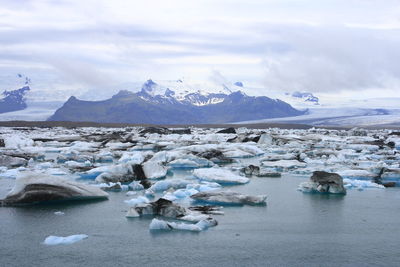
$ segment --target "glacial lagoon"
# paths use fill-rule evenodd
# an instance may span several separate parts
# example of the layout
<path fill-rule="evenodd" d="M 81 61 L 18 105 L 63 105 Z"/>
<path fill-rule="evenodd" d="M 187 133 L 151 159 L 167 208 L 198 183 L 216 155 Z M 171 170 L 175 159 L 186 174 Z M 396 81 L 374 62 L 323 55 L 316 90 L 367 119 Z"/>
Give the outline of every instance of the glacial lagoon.
<path fill-rule="evenodd" d="M 281 178 L 251 177 L 248 184 L 223 186 L 223 190 L 229 190 L 251 195 L 267 195 L 267 205 L 224 206 L 221 210 L 225 215 L 211 215 L 218 221 L 218 225 L 201 232 L 174 231 L 149 231 L 149 224 L 155 216 L 144 216 L 137 218 L 125 218 L 128 207 L 124 201 L 142 195 L 141 190 L 128 197 L 125 191 L 109 193 L 109 200 L 103 201 L 64 203 L 0 208 L 0 230 L 3 241 L 0 245 L 0 266 L 142 266 L 346 266 L 397 266 L 400 259 L 399 253 L 400 195 L 399 187 L 387 188 L 347 188 L 347 194 L 307 194 L 297 190 L 299 184 L 308 180 L 310 176 L 303 168 L 281 169 Z M 66 236 L 85 233 L 87 238 L 73 244 L 49 246 L 42 243 L 49 235 Z M 266 155 L 243 158 L 236 158 L 236 162 L 221 166 L 236 172 L 240 167 L 259 163 Z M 185 179 L 195 182 L 192 169 L 169 169 L 166 179 Z M 4 198 L 15 182 L 14 177 L 2 177 L 0 181 L 0 198 Z M 190 198 L 175 200 L 180 205 L 190 205 Z M 157 192 L 153 198 L 163 197 L 164 192 Z M 83 183 L 95 183 L 91 180 L 76 179 Z M 45 156 L 55 158 L 54 151 Z M 348 163 L 335 163 L 342 168 Z M 57 171 L 47 167 L 46 173 Z M 8 172 L 10 176 L 10 170 L 2 170 L 3 174 Z M 37 165 L 31 163 L 34 169 L 38 170 Z M 54 164 L 53 168 L 58 168 L 61 164 Z M 263 145 L 252 144 L 264 149 Z M 158 217 L 170 221 L 175 220 Z"/>

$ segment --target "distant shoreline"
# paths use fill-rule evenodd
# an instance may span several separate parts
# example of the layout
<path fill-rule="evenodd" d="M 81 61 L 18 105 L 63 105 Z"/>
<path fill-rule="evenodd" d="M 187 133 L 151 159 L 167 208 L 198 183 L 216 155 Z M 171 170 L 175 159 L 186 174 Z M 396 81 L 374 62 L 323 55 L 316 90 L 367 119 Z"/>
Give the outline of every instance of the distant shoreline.
<path fill-rule="evenodd" d="M 169 125 L 161 124 L 143 124 L 121 123 L 108 123 L 86 122 L 55 121 L 0 121 L 0 127 L 67 127 L 71 128 L 84 127 L 99 127 L 112 128 L 135 127 L 152 127 L 183 128 L 191 127 L 206 128 L 226 128 L 231 127 L 235 128 L 244 127 L 255 129 L 277 128 L 286 129 L 309 129 L 313 127 L 309 125 L 303 124 L 272 123 L 261 123 L 239 124 L 228 124 L 230 123 L 222 124 L 167 124 Z"/>
<path fill-rule="evenodd" d="M 400 126 L 394 125 L 363 126 L 346 126 L 340 127 L 336 126 L 313 126 L 305 124 L 281 123 L 260 123 L 238 124 L 228 124 L 230 123 L 222 124 L 172 124 L 168 125 L 154 124 L 143 124 L 121 123 L 108 123 L 86 122 L 55 121 L 0 121 L 0 127 L 39 127 L 43 128 L 64 127 L 68 128 L 91 127 L 117 128 L 132 127 L 149 127 L 151 126 L 156 127 L 179 128 L 195 127 L 202 128 L 226 128 L 231 127 L 235 128 L 244 127 L 252 129 L 265 129 L 269 128 L 292 129 L 301 129 L 320 128 L 344 130 L 353 128 L 354 127 L 358 127 L 368 129 L 400 129 Z"/>

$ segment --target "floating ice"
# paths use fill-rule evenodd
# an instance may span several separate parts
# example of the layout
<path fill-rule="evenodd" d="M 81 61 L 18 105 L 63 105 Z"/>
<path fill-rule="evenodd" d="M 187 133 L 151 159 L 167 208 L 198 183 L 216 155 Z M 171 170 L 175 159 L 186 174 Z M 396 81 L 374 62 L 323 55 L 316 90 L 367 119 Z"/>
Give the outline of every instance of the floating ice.
<path fill-rule="evenodd" d="M 263 195 L 257 196 L 253 196 L 245 195 L 240 193 L 229 191 L 212 191 L 208 192 L 203 192 L 192 195 L 191 197 L 196 200 L 205 202 L 213 204 L 224 205 L 255 205 L 266 204 L 266 200 L 267 196 Z"/>
<path fill-rule="evenodd" d="M 143 166 L 143 170 L 146 177 L 146 178 L 151 179 L 157 179 L 165 177 L 167 174 L 168 169 L 160 162 L 151 161 L 147 161 L 141 166 Z"/>
<path fill-rule="evenodd" d="M 132 164 L 141 164 L 144 160 L 144 154 L 140 151 L 135 151 L 129 152 L 131 151 L 128 151 L 124 152 L 118 162 L 122 163 L 126 163 L 129 162 Z"/>
<path fill-rule="evenodd" d="M 186 180 L 180 179 L 166 179 L 168 180 L 158 181 L 149 188 L 155 192 L 161 192 L 169 189 L 170 188 L 178 189 L 182 188 L 186 188 L 187 185 L 191 183 L 191 182 Z"/>
<path fill-rule="evenodd" d="M 378 184 L 368 181 L 362 180 L 344 179 L 343 178 L 344 185 L 346 188 L 351 189 L 356 188 L 354 189 L 362 190 L 366 188 L 376 188 L 382 189 L 386 188 L 382 185 Z"/>
<path fill-rule="evenodd" d="M 60 215 L 58 216 L 63 215 L 65 214 L 65 213 L 61 211 L 57 211 L 53 213 L 56 215 Z"/>
<path fill-rule="evenodd" d="M 203 168 L 201 169 L 197 169 L 193 171 L 193 175 L 198 179 L 208 181 L 215 182 L 221 184 L 244 184 L 249 182 L 248 178 L 237 175 L 230 171 L 225 169 L 219 168 Z"/>
<path fill-rule="evenodd" d="M 346 170 L 338 171 L 337 173 L 343 177 L 346 178 L 361 178 L 370 179 L 376 176 L 378 176 L 377 175 L 366 170 L 360 170 L 354 169 L 352 170 Z"/>
<path fill-rule="evenodd" d="M 287 169 L 298 168 L 302 168 L 307 166 L 307 164 L 303 162 L 301 162 L 297 160 L 280 160 L 276 161 L 266 161 L 262 162 L 262 165 L 266 167 L 275 168 Z"/>
<path fill-rule="evenodd" d="M 342 194 L 346 194 L 346 190 L 343 184 L 343 178 L 339 174 L 335 173 L 331 173 L 323 171 L 315 171 L 311 177 L 309 181 L 303 182 L 299 185 L 298 190 L 307 193 L 323 193 Z"/>
<path fill-rule="evenodd" d="M 178 230 L 191 231 L 198 232 L 203 231 L 209 228 L 209 227 L 216 226 L 217 222 L 214 220 L 202 220 L 198 222 L 195 224 L 182 223 L 170 222 L 162 220 L 157 219 L 153 219 L 150 224 L 149 227 L 150 230 Z"/>
<path fill-rule="evenodd" d="M 140 204 L 149 203 L 150 203 L 149 199 L 147 197 L 143 196 L 138 196 L 140 197 L 129 199 L 131 200 L 125 200 L 124 202 L 130 206 L 136 206 Z"/>
<path fill-rule="evenodd" d="M 26 204 L 39 203 L 47 201 L 83 200 L 86 199 L 108 199 L 108 194 L 99 188 L 85 184 L 80 183 L 60 177 L 47 175 L 42 173 L 28 172 L 23 172 L 17 178 L 13 188 L 2 201 L 2 205 L 11 205 Z"/>
<path fill-rule="evenodd" d="M 58 245 L 63 244 L 67 245 L 75 243 L 87 238 L 88 238 L 88 235 L 84 234 L 76 234 L 78 235 L 73 235 L 64 237 L 58 236 L 49 236 L 44 240 L 43 244 L 48 245 Z"/>

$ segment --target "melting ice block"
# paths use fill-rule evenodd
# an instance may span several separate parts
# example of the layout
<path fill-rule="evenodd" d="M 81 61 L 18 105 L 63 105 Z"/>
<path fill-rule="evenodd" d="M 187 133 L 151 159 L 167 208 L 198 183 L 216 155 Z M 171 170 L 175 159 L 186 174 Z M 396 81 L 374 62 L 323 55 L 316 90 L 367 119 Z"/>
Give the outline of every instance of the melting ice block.
<path fill-rule="evenodd" d="M 76 234 L 78 235 L 73 235 L 64 237 L 58 236 L 49 236 L 44 240 L 43 244 L 48 245 L 58 245 L 63 244 L 67 245 L 75 243 L 87 238 L 88 238 L 88 235 L 84 234 Z"/>
<path fill-rule="evenodd" d="M 41 173 L 29 172 L 23 172 L 17 178 L 14 187 L 8 194 L 5 199 L 1 200 L 0 204 L 5 205 L 33 204 L 50 201 L 82 200 L 89 199 L 108 199 L 108 194 L 102 190 L 96 187 L 62 178 Z"/>
<path fill-rule="evenodd" d="M 298 190 L 307 193 L 323 193 L 342 194 L 346 194 L 346 190 L 343 184 L 343 178 L 339 174 L 335 173 L 331 173 L 323 171 L 315 171 L 311 177 L 310 176 L 310 181 L 304 182 L 299 185 Z"/>
<path fill-rule="evenodd" d="M 209 227 L 216 226 L 217 222 L 214 220 L 210 218 L 211 219 L 202 220 L 196 223 L 197 224 L 182 223 L 170 222 L 162 220 L 157 219 L 153 219 L 150 224 L 149 227 L 150 230 L 178 230 L 191 231 L 198 232 L 203 231 L 209 228 Z"/>
<path fill-rule="evenodd" d="M 200 169 L 197 169 L 193 171 L 193 175 L 198 179 L 207 181 L 214 182 L 221 184 L 244 184 L 249 182 L 249 179 L 235 174 L 229 170 L 217 168 L 204 168 Z"/>
<path fill-rule="evenodd" d="M 229 191 L 209 191 L 207 192 L 202 192 L 195 194 L 191 196 L 193 199 L 209 203 L 223 205 L 262 205 L 266 204 L 266 200 L 267 196 L 263 195 L 257 196 L 253 196 L 245 195 L 240 193 Z"/>

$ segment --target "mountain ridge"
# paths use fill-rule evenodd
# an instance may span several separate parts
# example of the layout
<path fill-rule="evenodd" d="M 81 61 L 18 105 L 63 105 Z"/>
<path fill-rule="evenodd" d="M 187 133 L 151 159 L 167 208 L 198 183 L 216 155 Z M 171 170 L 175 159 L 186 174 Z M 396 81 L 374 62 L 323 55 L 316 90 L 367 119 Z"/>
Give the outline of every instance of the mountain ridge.
<path fill-rule="evenodd" d="M 188 123 L 228 123 L 242 120 L 271 118 L 302 115 L 304 112 L 295 109 L 287 103 L 280 100 L 276 100 L 266 97 L 257 97 L 249 96 L 240 91 L 232 92 L 227 87 L 226 94 L 222 92 L 212 93 L 190 92 L 186 94 L 179 93 L 179 94 L 167 87 L 163 88 L 153 81 L 149 80 L 142 85 L 142 90 L 136 93 L 125 90 L 120 91 L 109 99 L 98 101 L 86 101 L 80 100 L 75 97 L 71 97 L 47 120 L 52 121 L 81 121 L 104 122 L 137 123 L 165 124 Z"/>

